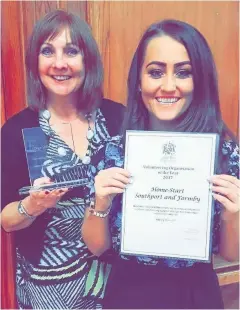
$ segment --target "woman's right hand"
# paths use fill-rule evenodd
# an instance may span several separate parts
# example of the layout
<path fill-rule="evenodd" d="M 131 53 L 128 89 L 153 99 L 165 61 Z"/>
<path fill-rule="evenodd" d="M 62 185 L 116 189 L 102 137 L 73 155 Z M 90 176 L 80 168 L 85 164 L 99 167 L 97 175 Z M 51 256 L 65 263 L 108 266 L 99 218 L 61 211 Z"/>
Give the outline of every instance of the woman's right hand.
<path fill-rule="evenodd" d="M 56 207 L 56 205 L 58 202 L 62 197 L 68 190 L 67 188 L 63 188 L 61 189 L 56 189 L 51 191 L 47 190 L 45 190 L 32 192 L 31 191 L 29 196 L 25 198 L 22 202 L 28 214 L 33 216 L 37 216 L 41 214 L 46 210 L 50 208 Z M 35 180 L 33 184 L 35 186 L 37 186 L 45 184 L 51 184 L 52 182 L 49 178 L 45 177 L 43 177 Z"/>
<path fill-rule="evenodd" d="M 95 209 L 99 211 L 105 211 L 109 208 L 114 197 L 119 193 L 123 193 L 128 184 L 131 183 L 131 174 L 125 169 L 117 167 L 111 168 L 99 171 L 99 172 L 95 178 Z"/>

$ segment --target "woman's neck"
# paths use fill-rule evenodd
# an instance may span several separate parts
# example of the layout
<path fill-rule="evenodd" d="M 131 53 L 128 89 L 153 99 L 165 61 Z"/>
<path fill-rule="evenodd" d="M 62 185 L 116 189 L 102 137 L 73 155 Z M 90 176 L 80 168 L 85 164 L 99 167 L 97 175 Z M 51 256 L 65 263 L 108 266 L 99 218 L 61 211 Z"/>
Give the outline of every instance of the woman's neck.
<path fill-rule="evenodd" d="M 74 120 L 78 117 L 82 117 L 77 108 L 77 101 L 72 98 L 69 96 L 63 97 L 49 96 L 47 102 L 47 108 L 51 114 L 51 117 L 53 117 L 60 120 L 70 122 Z"/>

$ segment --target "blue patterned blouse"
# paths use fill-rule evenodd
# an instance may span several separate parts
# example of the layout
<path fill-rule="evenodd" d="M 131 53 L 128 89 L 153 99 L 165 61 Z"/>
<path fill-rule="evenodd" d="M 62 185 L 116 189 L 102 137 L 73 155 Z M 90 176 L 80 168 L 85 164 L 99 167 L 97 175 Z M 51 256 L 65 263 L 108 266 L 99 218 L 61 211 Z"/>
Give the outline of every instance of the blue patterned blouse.
<path fill-rule="evenodd" d="M 169 267 L 175 268 L 184 267 L 189 267 L 195 264 L 195 261 L 189 260 L 185 260 L 166 258 L 158 258 L 150 256 L 140 256 L 122 255 L 121 253 L 121 258 L 125 260 L 134 260 L 140 263 L 147 265 L 165 265 Z M 114 199 L 113 204 L 111 218 L 110 223 L 111 227 L 112 239 L 114 251 L 118 253 L 120 252 L 121 228 L 121 219 L 122 215 L 121 208 L 121 202 L 122 198 L 119 196 Z M 239 178 L 239 148 L 234 141 L 224 141 L 222 148 L 222 153 L 224 160 L 228 163 L 227 170 L 227 174 L 234 176 Z M 212 253 L 217 254 L 218 250 L 220 235 L 220 224 L 221 204 L 217 201 L 215 201 L 214 210 L 214 215 L 212 235 Z M 119 166 L 121 166 L 123 162 L 123 155 L 122 157 L 117 153 L 112 155 L 115 156 Z M 119 141 L 120 148 L 121 146 Z"/>

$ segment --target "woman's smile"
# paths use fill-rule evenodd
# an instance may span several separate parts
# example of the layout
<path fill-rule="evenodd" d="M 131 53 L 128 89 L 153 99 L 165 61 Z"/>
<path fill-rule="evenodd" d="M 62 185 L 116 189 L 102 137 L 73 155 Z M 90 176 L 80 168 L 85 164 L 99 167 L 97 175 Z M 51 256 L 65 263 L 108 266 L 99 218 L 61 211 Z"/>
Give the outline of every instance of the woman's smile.
<path fill-rule="evenodd" d="M 54 78 L 53 79 L 59 82 L 67 81 L 67 80 L 71 79 L 71 76 L 67 75 L 54 75 L 50 77 Z"/>
<path fill-rule="evenodd" d="M 171 106 L 178 102 L 181 98 L 179 97 L 157 97 L 155 98 L 158 103 L 162 105 Z"/>

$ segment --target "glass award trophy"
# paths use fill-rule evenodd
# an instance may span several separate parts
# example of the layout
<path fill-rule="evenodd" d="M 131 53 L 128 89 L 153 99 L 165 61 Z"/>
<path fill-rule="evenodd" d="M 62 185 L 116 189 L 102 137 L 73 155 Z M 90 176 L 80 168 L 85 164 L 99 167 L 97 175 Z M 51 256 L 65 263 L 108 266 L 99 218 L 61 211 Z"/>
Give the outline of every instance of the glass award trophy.
<path fill-rule="evenodd" d="M 52 152 L 53 148 L 50 144 L 51 136 L 46 135 L 40 127 L 26 128 L 22 130 L 23 137 L 26 156 L 29 174 L 30 186 L 23 187 L 19 191 L 19 195 L 26 195 L 30 192 L 45 190 L 51 190 L 59 188 L 71 188 L 84 186 L 88 183 L 87 172 L 86 174 L 87 166 L 85 165 L 75 165 L 71 164 L 72 153 L 71 148 L 74 152 L 74 141 L 72 135 L 72 131 L 71 124 L 67 123 L 56 125 L 51 125 L 52 132 L 68 144 L 59 145 L 56 149 L 56 155 L 48 155 Z M 49 175 L 45 173 L 51 163 L 53 172 L 50 177 L 53 183 L 36 185 L 36 180 L 43 177 L 49 177 Z M 69 152 L 67 152 L 69 146 Z"/>

